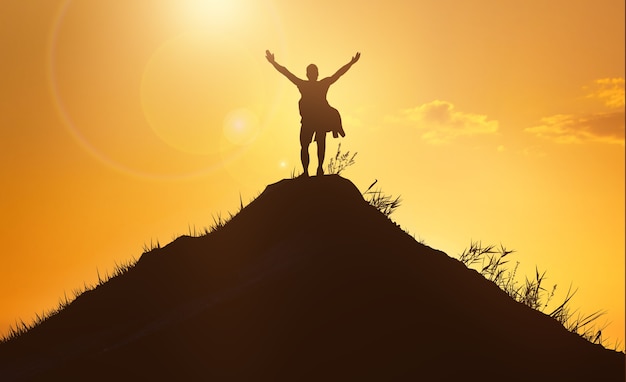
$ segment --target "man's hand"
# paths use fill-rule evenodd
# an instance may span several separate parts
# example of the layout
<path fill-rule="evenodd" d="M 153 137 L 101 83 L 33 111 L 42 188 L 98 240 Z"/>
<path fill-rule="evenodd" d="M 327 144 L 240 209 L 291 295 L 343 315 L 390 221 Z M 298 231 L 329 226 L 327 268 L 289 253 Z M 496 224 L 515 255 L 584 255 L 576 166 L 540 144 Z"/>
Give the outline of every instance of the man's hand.
<path fill-rule="evenodd" d="M 275 61 L 274 54 L 272 53 L 268 50 L 266 50 L 266 57 L 269 62 L 273 64 L 275 63 Z"/>
<path fill-rule="evenodd" d="M 359 53 L 361 52 L 357 52 L 355 56 L 353 56 L 350 62 L 352 63 L 350 64 L 352 64 L 356 63 L 359 59 L 361 54 Z"/>

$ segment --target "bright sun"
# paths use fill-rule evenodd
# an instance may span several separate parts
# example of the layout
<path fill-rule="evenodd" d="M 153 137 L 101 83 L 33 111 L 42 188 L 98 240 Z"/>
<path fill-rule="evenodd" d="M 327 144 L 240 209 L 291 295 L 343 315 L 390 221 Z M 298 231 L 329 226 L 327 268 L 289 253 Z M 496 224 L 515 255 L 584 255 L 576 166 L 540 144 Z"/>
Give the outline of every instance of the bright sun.
<path fill-rule="evenodd" d="M 236 21 L 240 6 L 239 2 L 228 0 L 186 0 L 183 4 L 183 10 L 186 18 L 191 25 L 201 27 L 221 27 L 226 26 Z"/>

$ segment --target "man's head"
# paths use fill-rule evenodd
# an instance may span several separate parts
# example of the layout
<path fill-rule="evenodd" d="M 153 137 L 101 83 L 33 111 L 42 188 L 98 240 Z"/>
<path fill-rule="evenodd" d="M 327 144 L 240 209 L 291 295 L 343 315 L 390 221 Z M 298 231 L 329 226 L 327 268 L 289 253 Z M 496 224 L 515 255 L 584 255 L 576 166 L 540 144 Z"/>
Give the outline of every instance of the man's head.
<path fill-rule="evenodd" d="M 315 64 L 311 64 L 307 66 L 306 71 L 307 78 L 311 81 L 316 81 L 318 77 L 318 69 L 316 65 Z"/>

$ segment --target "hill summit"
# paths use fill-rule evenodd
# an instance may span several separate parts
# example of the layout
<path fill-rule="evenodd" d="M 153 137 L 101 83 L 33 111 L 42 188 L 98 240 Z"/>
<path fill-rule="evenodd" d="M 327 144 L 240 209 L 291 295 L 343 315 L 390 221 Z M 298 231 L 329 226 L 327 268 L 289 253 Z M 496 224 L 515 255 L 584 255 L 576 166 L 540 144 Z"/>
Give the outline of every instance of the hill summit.
<path fill-rule="evenodd" d="M 60 312 L 28 332 L 0 346 L 0 380 L 241 380 L 246 381 L 399 380 L 458 381 L 462 380 L 565 381 L 624 381 L 624 354 L 605 349 L 569 332 L 553 319 L 511 299 L 494 284 L 442 252 L 419 243 L 362 198 L 360 191 L 349 181 L 336 175 L 283 180 L 267 187 L 262 194 L 221 227 L 203 237 L 181 237 L 164 247 L 145 253 L 133 268 L 81 296 Z"/>

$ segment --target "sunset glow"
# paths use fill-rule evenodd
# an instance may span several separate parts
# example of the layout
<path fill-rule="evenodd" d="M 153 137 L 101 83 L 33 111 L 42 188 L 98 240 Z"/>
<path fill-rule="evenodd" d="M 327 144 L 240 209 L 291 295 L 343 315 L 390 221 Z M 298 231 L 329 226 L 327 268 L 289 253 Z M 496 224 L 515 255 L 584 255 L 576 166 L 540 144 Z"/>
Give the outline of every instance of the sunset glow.
<path fill-rule="evenodd" d="M 521 278 L 546 269 L 549 285 L 558 284 L 555 299 L 563 298 L 570 283 L 579 289 L 572 303 L 584 313 L 605 310 L 603 336 L 624 342 L 624 208 L 624 53 L 624 0 L 591 1 L 533 0 L 517 3 L 485 1 L 393 1 L 385 3 L 322 0 L 305 4 L 286 0 L 139 0 L 130 2 L 53 0 L 48 2 L 14 1 L 0 4 L 0 99 L 0 153 L 3 173 L 1 238 L 4 248 L 0 270 L 0 335 L 19 319 L 29 322 L 35 314 L 55 307 L 60 296 L 94 280 L 117 263 L 141 256 L 143 246 L 153 240 L 165 245 L 194 226 L 209 227 L 218 212 L 224 216 L 253 199 L 268 185 L 300 173 L 298 89 L 274 69 L 265 58 L 266 48 L 275 53 L 276 61 L 304 79 L 306 66 L 315 62 L 322 78 L 331 75 L 359 51 L 363 56 L 328 92 L 328 102 L 340 111 L 347 137 L 327 140 L 326 163 L 338 150 L 357 152 L 356 163 L 341 173 L 363 191 L 376 179 L 385 193 L 402 196 L 403 204 L 391 217 L 413 236 L 455 257 L 474 239 L 515 249 Z M 313 144 L 311 170 L 316 165 Z"/>
<path fill-rule="evenodd" d="M 182 0 L 181 5 L 184 15 L 188 20 L 189 23 L 197 27 L 226 26 L 230 23 L 238 21 L 237 17 L 242 10 L 242 6 L 239 1 L 218 0 Z"/>

